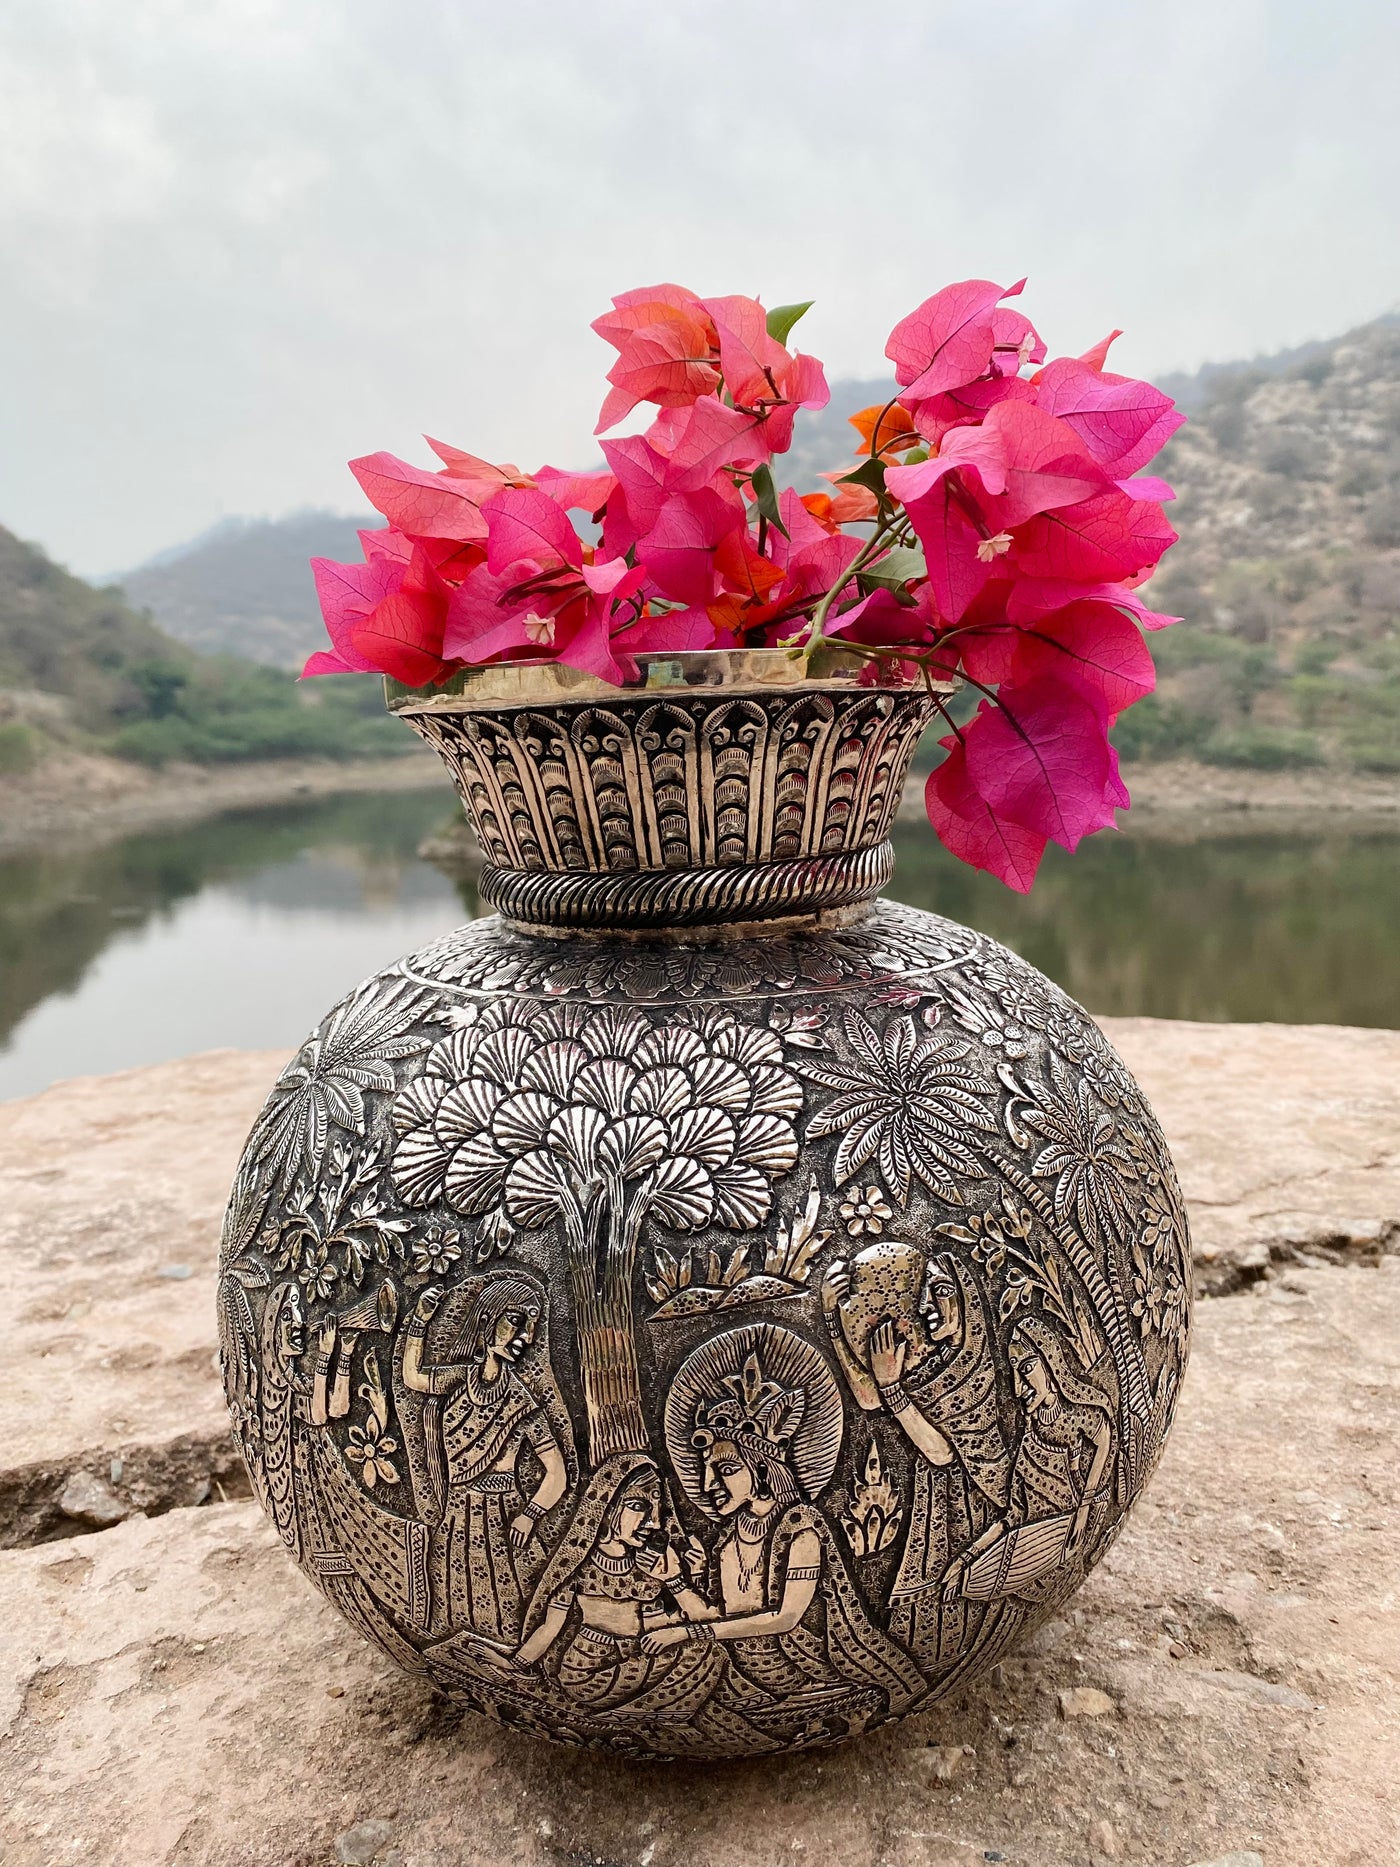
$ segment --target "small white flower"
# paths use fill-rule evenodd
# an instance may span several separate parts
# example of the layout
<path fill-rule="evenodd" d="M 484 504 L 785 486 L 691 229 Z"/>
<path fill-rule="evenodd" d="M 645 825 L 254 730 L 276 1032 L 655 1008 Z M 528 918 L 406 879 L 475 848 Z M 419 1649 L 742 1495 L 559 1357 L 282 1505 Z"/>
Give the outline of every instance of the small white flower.
<path fill-rule="evenodd" d="M 1009 552 L 1013 542 L 1012 533 L 1004 531 L 996 535 L 983 539 L 977 544 L 976 555 L 980 563 L 990 563 Z"/>
<path fill-rule="evenodd" d="M 553 617 L 544 617 L 532 612 L 524 618 L 523 624 L 527 640 L 533 645 L 542 646 L 553 646 L 555 638 L 555 622 Z"/>

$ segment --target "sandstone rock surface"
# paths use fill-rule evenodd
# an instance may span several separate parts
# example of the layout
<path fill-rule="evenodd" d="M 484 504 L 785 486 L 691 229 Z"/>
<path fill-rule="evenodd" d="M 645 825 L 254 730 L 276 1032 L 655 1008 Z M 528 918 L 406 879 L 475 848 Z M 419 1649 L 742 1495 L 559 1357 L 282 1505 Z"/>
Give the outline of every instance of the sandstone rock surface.
<path fill-rule="evenodd" d="M 745 1767 L 645 1767 L 557 1750 L 456 1713 L 390 1671 L 303 1582 L 240 1487 L 215 1373 L 212 1286 L 220 1212 L 240 1144 L 284 1056 L 226 1052 L 58 1087 L 0 1110 L 0 1281 L 12 1327 L 0 1409 L 0 1542 L 0 1597 L 0 1857 L 8 1866 L 376 1862 L 451 1867 L 769 1867 L 933 1867 L 986 1860 L 1056 1867 L 1135 1859 L 1166 1867 L 1261 1853 L 1266 1867 L 1360 1867 L 1400 1857 L 1400 1596 L 1400 1207 L 1400 1032 L 1119 1021 L 1105 1025 L 1159 1109 L 1183 1175 L 1205 1288 L 1229 1293 L 1201 1303 L 1196 1354 L 1168 1458 L 1119 1543 L 1072 1608 L 967 1700 L 840 1750 Z"/>
<path fill-rule="evenodd" d="M 222 1212 L 241 1143 L 283 1061 L 283 1054 L 223 1051 L 111 1076 L 65 1082 L 36 1097 L 0 1105 L 0 1300 L 10 1321 L 0 1414 L 0 1545 L 29 1542 L 91 1520 L 90 1509 L 65 1507 L 63 1497 L 95 1499 L 105 1487 L 121 1512 L 195 1503 L 217 1482 L 247 1489 L 231 1445 L 216 1369 L 212 1285 Z"/>

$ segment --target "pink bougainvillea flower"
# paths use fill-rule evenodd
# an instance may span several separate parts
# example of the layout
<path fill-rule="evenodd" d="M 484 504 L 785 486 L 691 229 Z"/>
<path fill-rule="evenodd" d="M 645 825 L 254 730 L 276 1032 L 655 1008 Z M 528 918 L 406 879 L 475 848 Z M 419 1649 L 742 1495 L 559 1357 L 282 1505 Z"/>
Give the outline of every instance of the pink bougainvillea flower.
<path fill-rule="evenodd" d="M 1137 623 L 1110 603 L 1083 599 L 1020 627 L 1008 620 L 989 619 L 983 627 L 962 628 L 947 641 L 971 679 L 990 687 L 1005 682 L 1018 689 L 1042 679 L 1061 683 L 1083 693 L 1104 710 L 1109 722 L 1155 688 L 1155 666 Z"/>
<path fill-rule="evenodd" d="M 1066 423 L 1114 479 L 1127 478 L 1151 460 L 1184 421 L 1171 398 L 1148 383 L 1112 374 L 1078 360 L 1057 358 L 1039 373 L 1036 407 Z"/>
<path fill-rule="evenodd" d="M 450 592 L 424 552 L 415 548 L 406 559 L 385 553 L 360 564 L 341 565 L 328 560 L 313 560 L 313 574 L 334 651 L 311 656 L 303 671 L 304 676 L 349 671 L 386 673 L 412 687 L 433 684 L 451 670 L 443 649 L 443 635 Z"/>
<path fill-rule="evenodd" d="M 995 706 L 984 700 L 962 736 L 969 781 L 997 817 L 1074 850 L 1085 835 L 1111 825 L 1121 790 L 1114 751 L 1108 739 L 1108 711 L 1087 692 L 1043 675 L 1022 686 L 1002 685 Z"/>
<path fill-rule="evenodd" d="M 1006 614 L 1013 623 L 1031 622 L 1079 600 L 1103 600 L 1128 613 L 1146 630 L 1155 631 L 1179 622 L 1181 618 L 1148 609 L 1129 582 L 1076 584 L 1022 576 L 1007 586 Z"/>
<path fill-rule="evenodd" d="M 350 461 L 350 468 L 369 501 L 399 531 L 421 539 L 435 538 L 462 542 L 484 542 L 487 530 L 480 509 L 483 501 L 506 486 L 519 483 L 514 468 L 496 468 L 469 455 L 459 455 L 438 472 L 419 469 L 385 452 Z M 440 456 L 458 451 L 430 442 Z"/>
<path fill-rule="evenodd" d="M 320 557 L 310 561 L 321 612 L 334 648 L 314 653 L 304 665 L 303 677 L 329 673 L 378 671 L 375 664 L 354 647 L 354 631 L 366 622 L 375 607 L 401 587 L 408 559 L 378 551 L 364 563 L 341 563 Z M 383 534 L 361 534 L 362 538 L 378 538 Z"/>
<path fill-rule="evenodd" d="M 663 410 L 643 437 L 669 461 L 665 484 L 674 491 L 690 491 L 710 482 L 721 467 L 749 467 L 769 460 L 771 449 L 764 432 L 764 418 L 747 411 L 731 408 L 712 397 L 701 399 L 683 410 Z"/>
<path fill-rule="evenodd" d="M 594 433 L 606 432 L 643 400 L 661 407 L 681 407 L 715 390 L 719 381 L 717 333 L 700 300 L 681 286 L 666 284 L 626 292 L 613 299 L 614 309 L 594 321 L 591 328 L 619 352 L 618 361 L 607 374 L 612 390 L 605 401 Z"/>
<path fill-rule="evenodd" d="M 481 509 L 488 528 L 487 565 L 492 574 L 502 574 L 520 560 L 531 560 L 540 571 L 567 566 L 577 568 L 582 562 L 582 544 L 563 506 L 540 488 L 506 489 L 492 496 Z"/>
<path fill-rule="evenodd" d="M 498 487 L 509 486 L 525 486 L 532 483 L 531 475 L 524 474 L 513 464 L 496 464 L 447 443 L 425 435 L 426 443 L 444 464 L 444 471 L 450 477 L 482 482 Z"/>
<path fill-rule="evenodd" d="M 1012 307 L 1000 307 L 992 311 L 993 349 L 990 366 L 1000 376 L 1015 376 L 1025 365 L 1041 363 L 1046 355 L 1046 346 L 1028 317 Z"/>
<path fill-rule="evenodd" d="M 769 552 L 773 563 L 783 574 L 783 582 L 774 589 L 769 604 L 775 612 L 844 585 L 846 574 L 863 547 L 861 538 L 840 532 L 832 534 L 807 510 L 795 490 L 788 488 L 779 496 L 779 508 L 788 536 L 775 530 L 769 540 Z"/>
<path fill-rule="evenodd" d="M 407 565 L 415 550 L 419 550 L 442 579 L 452 585 L 458 584 L 473 566 L 484 559 L 484 545 L 437 538 L 412 538 L 392 526 L 373 531 L 360 530 L 357 534 L 367 560 L 385 556 Z"/>
<path fill-rule="evenodd" d="M 534 476 L 535 484 L 567 510 L 582 510 L 595 517 L 602 510 L 617 484 L 615 475 L 608 472 L 572 473 L 546 466 L 539 469 Z"/>
<path fill-rule="evenodd" d="M 956 389 L 919 401 L 913 412 L 914 426 L 921 440 L 933 449 L 938 449 L 945 435 L 953 429 L 982 422 L 991 408 L 1001 402 L 1010 400 L 1033 401 L 1035 392 L 1030 383 L 1018 377 L 993 375 Z"/>
<path fill-rule="evenodd" d="M 965 281 L 940 290 L 894 326 L 884 352 L 895 365 L 903 404 L 910 409 L 920 400 L 969 384 L 989 371 L 996 342 L 995 310 L 1001 300 L 1021 293 L 1025 280 L 1006 288 L 984 280 Z"/>
<path fill-rule="evenodd" d="M 1078 360 L 1087 366 L 1100 371 L 1104 368 L 1110 346 L 1123 334 L 1122 330 L 1116 328 L 1080 356 Z"/>
<path fill-rule="evenodd" d="M 746 524 L 741 501 L 710 486 L 693 492 L 677 494 L 668 499 L 646 534 L 636 544 L 636 556 L 662 594 L 683 603 L 704 605 L 714 599 L 720 588 L 715 556 L 727 538 Z"/>
<path fill-rule="evenodd" d="M 956 427 L 947 434 L 936 457 L 918 464 L 887 469 L 886 488 L 902 502 L 924 550 L 940 611 L 950 621 L 958 621 L 992 574 L 994 565 L 1017 547 L 1015 528 L 1050 510 L 1080 505 L 1111 485 L 1101 466 L 1089 455 L 1073 430 L 1026 402 L 1011 400 L 993 405 L 981 426 Z"/>
<path fill-rule="evenodd" d="M 923 652 L 933 649 L 938 639 L 938 621 L 934 612 L 931 588 L 926 582 L 915 589 L 910 600 L 902 602 L 889 588 L 879 587 L 827 619 L 825 634 L 856 644 L 874 647 L 906 647 L 919 652 L 934 674 L 955 673 L 958 655 L 956 642 L 950 646 L 943 665 Z"/>
<path fill-rule="evenodd" d="M 825 408 L 830 393 L 819 361 L 802 353 L 792 354 L 768 333 L 766 309 L 756 300 L 739 296 L 703 300 L 718 335 L 721 371 L 725 389 L 737 407 L 757 414 L 764 423 L 763 435 L 770 454 L 783 452 L 790 446 L 797 407 Z"/>
<path fill-rule="evenodd" d="M 998 531 L 1016 526 L 1036 514 L 1087 499 L 1111 483 L 1107 474 L 1086 450 L 1073 429 L 1026 401 L 1002 401 L 990 409 L 980 427 L 957 427 L 947 435 L 936 457 L 920 464 L 888 469 L 886 487 L 913 513 L 920 499 L 947 473 L 958 471 L 965 485 L 979 490 L 978 507 L 990 527 Z"/>
<path fill-rule="evenodd" d="M 948 622 L 959 622 L 993 574 L 993 559 L 979 549 L 994 536 L 971 498 L 964 493 L 955 474 L 933 474 L 927 482 L 905 481 L 889 489 L 905 503 L 905 510 L 924 551 L 929 581 L 939 614 Z M 886 477 L 887 486 L 892 475 L 919 474 L 921 466 L 890 470 Z"/>
<path fill-rule="evenodd" d="M 1117 581 L 1155 565 L 1177 536 L 1157 502 L 1133 500 L 1115 487 L 1078 503 L 1034 516 L 1018 533 L 1013 553 L 1015 568 L 1020 575 L 1080 583 Z"/>
<path fill-rule="evenodd" d="M 1016 653 L 1008 678 L 1019 689 L 1043 678 L 1067 683 L 1098 699 L 1111 722 L 1156 687 L 1156 674 L 1152 656 L 1138 626 L 1119 609 L 1105 602 L 1081 600 L 1016 633 Z"/>
<path fill-rule="evenodd" d="M 1047 836 L 1001 817 L 985 800 L 969 777 L 965 747 L 958 738 L 950 736 L 941 741 L 948 755 L 930 775 L 925 788 L 925 810 L 935 832 L 952 854 L 976 869 L 988 871 L 1018 893 L 1029 892 L 1048 841 Z"/>
<path fill-rule="evenodd" d="M 651 572 L 661 592 L 685 603 L 707 603 L 716 593 L 713 554 L 729 532 L 746 524 L 745 504 L 733 483 L 716 473 L 717 458 L 747 430 L 748 418 L 737 416 L 738 428 L 728 418 L 737 414 L 716 404 L 698 404 L 667 427 L 678 443 L 675 455 L 660 452 L 645 435 L 602 444 L 618 483 L 604 520 L 604 547 L 610 556 L 633 554 Z M 709 408 L 725 419 L 715 424 Z"/>

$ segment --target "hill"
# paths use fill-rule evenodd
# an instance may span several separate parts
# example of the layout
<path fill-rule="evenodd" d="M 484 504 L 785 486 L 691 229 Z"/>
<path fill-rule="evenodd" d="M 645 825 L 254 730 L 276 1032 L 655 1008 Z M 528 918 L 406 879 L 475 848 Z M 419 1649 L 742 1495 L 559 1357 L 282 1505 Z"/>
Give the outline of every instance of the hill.
<path fill-rule="evenodd" d="M 1183 624 L 1153 638 L 1160 692 L 1125 715 L 1117 736 L 1125 756 L 1143 758 L 1190 754 L 1211 763 L 1271 768 L 1325 765 L 1400 772 L 1400 316 L 1389 315 L 1337 338 L 1241 364 L 1216 365 L 1161 380 L 1192 418 L 1152 466 L 1179 490 L 1169 514 L 1182 536 L 1152 586 L 1154 606 L 1183 616 Z M 895 385 L 879 379 L 835 384 L 828 409 L 802 418 L 787 464 L 787 480 L 805 490 L 826 484 L 816 477 L 850 451 L 848 412 L 889 398 Z"/>
<path fill-rule="evenodd" d="M 206 763 L 248 759 L 394 755 L 412 749 L 411 738 L 383 714 L 377 682 L 346 676 L 301 687 L 290 674 L 232 659 L 200 656 L 128 606 L 117 589 L 96 589 L 54 564 L 41 551 L 0 527 L 0 774 L 22 772 L 56 750 L 99 751 L 152 764 L 178 759 Z"/>
<path fill-rule="evenodd" d="M 1157 463 L 1179 492 L 1172 516 L 1182 536 L 1153 588 L 1157 605 L 1184 616 L 1183 625 L 1154 639 L 1161 681 L 1159 694 L 1127 714 L 1118 735 L 1125 755 L 1138 758 L 1190 754 L 1215 763 L 1274 767 L 1318 764 L 1384 771 L 1400 769 L 1400 316 L 1391 314 L 1340 337 L 1253 359 L 1160 378 L 1192 418 Z M 231 521 L 122 579 L 126 593 L 183 643 L 281 667 L 294 665 L 323 639 L 306 559 L 356 556 L 355 519 L 308 511 L 280 521 Z M 805 491 L 823 486 L 819 474 L 852 458 L 848 414 L 893 394 L 891 380 L 837 381 L 827 410 L 801 415 L 782 478 Z"/>
<path fill-rule="evenodd" d="M 357 525 L 377 523 L 371 513 L 360 519 L 321 511 L 304 511 L 277 521 L 228 519 L 187 544 L 165 552 L 117 579 L 130 603 L 146 609 L 169 635 L 201 652 L 227 654 L 274 667 L 299 669 L 310 652 L 323 645 L 324 633 L 308 561 L 317 555 L 342 560 L 358 557 Z"/>
<path fill-rule="evenodd" d="M 1184 616 L 1183 624 L 1153 640 L 1160 673 L 1160 692 L 1124 717 L 1123 750 L 1140 756 L 1187 750 L 1216 763 L 1267 766 L 1334 764 L 1379 771 L 1400 771 L 1400 320 L 1387 317 L 1319 346 L 1278 372 L 1256 364 L 1207 373 L 1199 413 L 1167 446 L 1155 468 L 1179 488 L 1171 514 L 1182 536 L 1152 587 L 1155 606 Z"/>

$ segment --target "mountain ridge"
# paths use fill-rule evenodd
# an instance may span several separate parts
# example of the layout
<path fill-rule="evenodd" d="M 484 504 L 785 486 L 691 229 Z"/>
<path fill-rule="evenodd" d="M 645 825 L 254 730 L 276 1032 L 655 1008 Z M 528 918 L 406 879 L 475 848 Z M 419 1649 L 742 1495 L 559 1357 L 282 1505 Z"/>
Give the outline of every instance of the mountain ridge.
<path fill-rule="evenodd" d="M 1152 585 L 1154 604 L 1186 619 L 1153 639 L 1159 692 L 1124 716 L 1116 736 L 1122 752 L 1136 758 L 1190 755 L 1217 763 L 1277 768 L 1329 763 L 1363 770 L 1400 771 L 1400 313 L 1391 312 L 1340 335 L 1246 361 L 1160 379 L 1192 416 L 1153 466 L 1179 489 L 1171 515 L 1182 537 Z M 355 518 L 312 511 L 228 528 L 159 566 L 128 574 L 124 588 L 181 640 L 291 667 L 324 640 L 307 558 L 358 556 Z M 848 414 L 894 394 L 893 381 L 875 377 L 836 382 L 827 409 L 802 413 L 780 477 L 804 491 L 824 487 L 820 474 L 853 459 Z"/>

